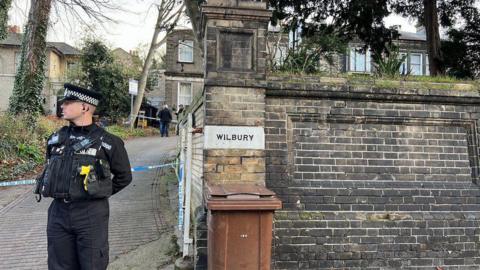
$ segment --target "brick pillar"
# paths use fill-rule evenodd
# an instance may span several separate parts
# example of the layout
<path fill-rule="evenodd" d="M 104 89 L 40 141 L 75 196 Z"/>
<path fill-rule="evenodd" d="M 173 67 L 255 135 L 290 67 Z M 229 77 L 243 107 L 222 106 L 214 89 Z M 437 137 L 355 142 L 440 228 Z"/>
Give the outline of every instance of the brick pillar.
<path fill-rule="evenodd" d="M 206 143 L 204 153 L 204 178 L 207 183 L 252 183 L 265 184 L 265 161 L 263 128 L 265 123 L 266 36 L 271 12 L 266 9 L 266 3 L 250 1 L 230 1 L 212 0 L 202 7 L 202 26 L 204 38 L 205 58 L 205 134 L 213 144 Z"/>
<path fill-rule="evenodd" d="M 202 7 L 202 31 L 204 43 L 204 63 L 205 69 L 204 78 L 205 108 L 204 129 L 205 141 L 203 153 L 204 157 L 204 180 L 206 184 L 227 183 L 257 183 L 265 186 L 265 156 L 264 129 L 265 123 L 266 49 L 266 37 L 271 11 L 266 10 L 266 3 L 260 2 L 236 0 L 209 0 L 207 4 Z M 195 238 L 200 240 L 195 243 L 195 269 L 206 269 L 206 219 L 204 211 L 198 211 L 195 216 L 196 224 Z"/>

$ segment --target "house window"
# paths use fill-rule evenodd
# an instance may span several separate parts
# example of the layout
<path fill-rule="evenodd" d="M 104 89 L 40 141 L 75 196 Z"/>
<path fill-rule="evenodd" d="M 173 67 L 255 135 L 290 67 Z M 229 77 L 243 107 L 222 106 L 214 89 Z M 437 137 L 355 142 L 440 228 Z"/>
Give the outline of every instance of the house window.
<path fill-rule="evenodd" d="M 358 50 L 360 48 L 351 48 L 350 51 L 350 70 L 348 71 L 359 72 L 370 72 L 371 70 L 371 55 L 370 51 L 367 50 L 367 51 L 363 53 Z"/>
<path fill-rule="evenodd" d="M 15 52 L 15 72 L 16 74 L 19 68 L 20 68 L 21 60 L 21 52 Z"/>
<path fill-rule="evenodd" d="M 422 54 L 416 53 L 411 53 L 410 56 L 410 67 L 411 75 L 423 75 L 422 68 Z"/>
<path fill-rule="evenodd" d="M 181 62 L 186 62 L 193 63 L 193 48 L 194 42 L 191 40 L 181 40 L 179 41 L 178 52 L 178 61 Z"/>
<path fill-rule="evenodd" d="M 192 83 L 186 82 L 180 82 L 178 86 L 177 105 L 185 105 L 183 106 L 190 105 L 190 104 L 192 100 Z"/>
<path fill-rule="evenodd" d="M 71 71 L 79 68 L 78 63 L 76 62 L 67 62 L 67 71 Z"/>
<path fill-rule="evenodd" d="M 408 74 L 409 70 L 408 69 L 407 61 L 407 57 L 404 56 L 408 55 L 405 53 L 399 53 L 399 59 L 402 59 L 404 57 L 405 57 L 405 58 L 401 65 L 400 66 L 399 70 L 400 74 L 404 75 Z"/>

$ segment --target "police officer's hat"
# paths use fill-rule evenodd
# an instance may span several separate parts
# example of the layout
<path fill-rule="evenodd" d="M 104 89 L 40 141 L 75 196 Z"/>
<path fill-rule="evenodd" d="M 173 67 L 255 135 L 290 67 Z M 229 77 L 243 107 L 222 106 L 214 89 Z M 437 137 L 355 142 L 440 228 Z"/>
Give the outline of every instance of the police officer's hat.
<path fill-rule="evenodd" d="M 69 83 L 65 83 L 64 86 L 64 97 L 59 101 L 61 102 L 69 100 L 74 101 L 79 101 L 87 103 L 94 106 L 98 106 L 99 103 L 102 97 L 103 96 L 99 93 L 88 89 L 73 85 Z"/>

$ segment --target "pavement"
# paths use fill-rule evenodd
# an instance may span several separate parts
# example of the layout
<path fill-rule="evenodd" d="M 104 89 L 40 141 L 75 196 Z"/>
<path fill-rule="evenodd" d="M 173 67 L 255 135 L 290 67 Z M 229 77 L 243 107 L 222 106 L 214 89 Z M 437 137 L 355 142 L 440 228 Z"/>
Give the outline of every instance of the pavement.
<path fill-rule="evenodd" d="M 171 238 L 174 233 L 175 216 L 171 208 L 176 206 L 175 199 L 175 187 L 168 187 L 161 182 L 163 173 L 159 169 L 134 173 L 133 181 L 128 187 L 110 198 L 110 224 L 109 228 L 110 258 L 109 270 L 143 269 L 156 269 L 165 270 L 174 269 L 171 257 L 166 254 L 172 247 Z M 31 191 L 32 186 L 19 186 L 15 187 L 0 188 L 0 243 L 2 243 L 0 250 L 0 270 L 24 269 L 26 270 L 47 269 L 47 248 L 46 233 L 47 211 L 51 198 L 43 198 L 41 202 L 37 204 Z M 158 137 L 135 138 L 125 142 L 132 166 L 151 165 L 161 164 L 175 155 L 177 137 L 162 138 Z M 169 188 L 170 197 L 166 195 Z"/>

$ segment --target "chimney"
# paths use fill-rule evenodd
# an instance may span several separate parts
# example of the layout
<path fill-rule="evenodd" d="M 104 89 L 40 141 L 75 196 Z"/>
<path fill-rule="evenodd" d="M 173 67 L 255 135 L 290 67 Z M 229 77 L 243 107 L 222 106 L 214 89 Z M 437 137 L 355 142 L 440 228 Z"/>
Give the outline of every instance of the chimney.
<path fill-rule="evenodd" d="M 19 34 L 20 32 L 20 27 L 18 25 L 14 25 L 12 26 L 8 26 L 8 32 L 13 33 Z"/>

